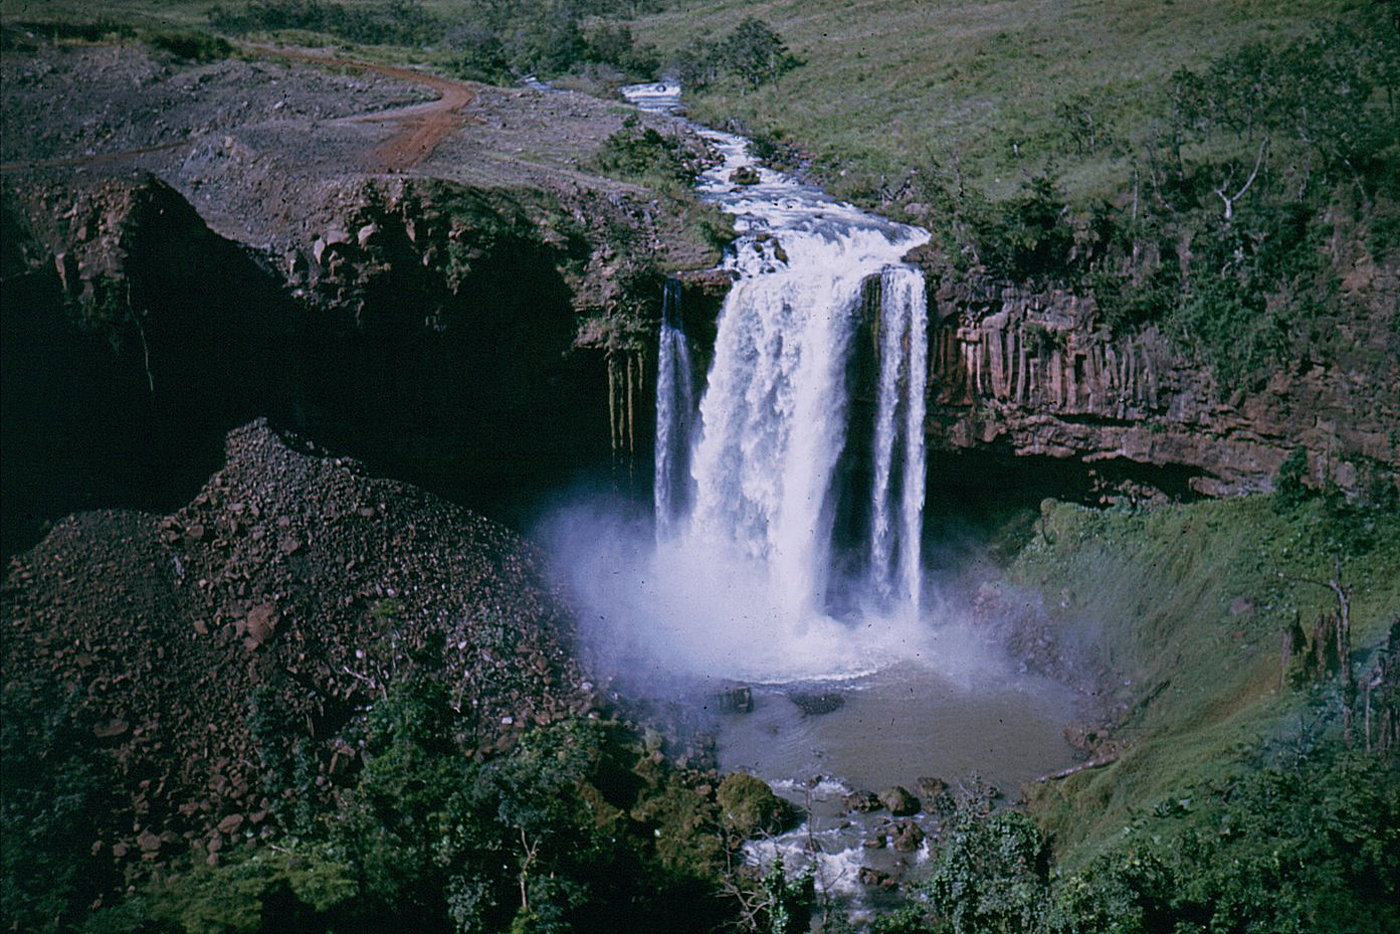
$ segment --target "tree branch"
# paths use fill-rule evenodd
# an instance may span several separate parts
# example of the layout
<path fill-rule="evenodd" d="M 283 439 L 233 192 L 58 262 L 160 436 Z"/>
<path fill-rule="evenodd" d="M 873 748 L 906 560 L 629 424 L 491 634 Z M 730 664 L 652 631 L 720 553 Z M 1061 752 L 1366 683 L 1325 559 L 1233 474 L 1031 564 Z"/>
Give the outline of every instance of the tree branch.
<path fill-rule="evenodd" d="M 1265 137 L 1261 142 L 1253 169 L 1242 187 L 1232 196 L 1226 196 L 1222 187 L 1216 189 L 1215 193 L 1221 198 L 1225 205 L 1224 219 L 1228 222 L 1232 219 L 1234 203 L 1246 193 L 1255 181 L 1263 161 L 1264 155 L 1269 143 L 1269 138 Z"/>

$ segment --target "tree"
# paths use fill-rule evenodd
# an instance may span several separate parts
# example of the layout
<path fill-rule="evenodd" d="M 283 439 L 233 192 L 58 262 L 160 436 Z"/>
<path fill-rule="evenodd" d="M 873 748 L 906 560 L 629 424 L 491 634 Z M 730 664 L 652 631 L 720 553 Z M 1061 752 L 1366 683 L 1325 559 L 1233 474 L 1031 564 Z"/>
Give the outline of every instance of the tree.
<path fill-rule="evenodd" d="M 797 60 L 791 55 L 781 37 L 772 27 L 754 17 L 748 17 L 719 45 L 718 53 L 725 69 L 755 89 L 765 83 L 776 79 L 797 64 Z"/>

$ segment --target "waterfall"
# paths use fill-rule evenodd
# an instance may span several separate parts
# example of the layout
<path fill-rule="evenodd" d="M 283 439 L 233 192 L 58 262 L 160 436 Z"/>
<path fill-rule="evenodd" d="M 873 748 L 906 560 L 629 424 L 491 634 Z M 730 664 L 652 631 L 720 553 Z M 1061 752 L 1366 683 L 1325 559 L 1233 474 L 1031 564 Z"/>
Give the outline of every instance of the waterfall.
<path fill-rule="evenodd" d="M 879 373 L 872 490 L 870 552 L 871 584 L 877 598 L 918 609 L 921 593 L 921 541 L 925 467 L 923 426 L 927 369 L 927 309 L 922 276 L 908 267 L 890 267 L 882 273 L 879 333 Z"/>
<path fill-rule="evenodd" d="M 657 541 L 664 541 L 674 537 L 677 525 L 689 500 L 688 457 L 694 402 L 690 356 L 681 313 L 681 289 L 679 280 L 668 278 L 664 285 L 662 319 L 658 352 L 654 493 L 655 518 Z"/>
<path fill-rule="evenodd" d="M 715 358 L 701 406 L 702 432 L 695 446 L 692 470 L 697 489 L 691 532 L 718 546 L 736 546 L 752 558 L 767 563 L 785 606 L 798 615 L 821 609 L 830 545 L 832 472 L 845 440 L 845 368 L 855 322 L 861 275 L 815 275 L 813 270 L 786 270 L 740 279 L 727 297 L 721 313 Z"/>
<path fill-rule="evenodd" d="M 611 589 L 599 617 L 605 629 L 618 619 L 646 620 L 632 635 L 685 667 L 743 678 L 846 677 L 928 649 L 919 613 L 925 469 L 924 439 L 927 313 L 923 276 L 902 257 L 929 239 L 928 232 L 866 213 L 756 162 L 744 138 L 692 125 L 722 158 L 696 182 L 702 198 L 733 216 L 737 238 L 726 251 L 724 268 L 734 280 L 720 311 L 710 367 L 695 407 L 687 384 L 686 344 L 675 305 L 667 298 L 659 344 L 655 496 L 656 544 L 624 587 Z M 644 85 L 622 90 L 643 109 L 674 112 L 676 88 Z M 591 582 L 601 574 L 591 561 L 583 575 Z"/>
<path fill-rule="evenodd" d="M 901 252 L 886 231 L 821 223 L 784 230 L 781 242 L 757 239 L 742 245 L 733 264 L 739 275 L 722 308 L 713 363 L 700 407 L 700 426 L 690 462 L 696 492 L 687 533 L 712 549 L 730 549 L 766 566 L 780 605 L 792 619 L 824 614 L 834 565 L 833 521 L 838 494 L 836 468 L 847 441 L 852 413 L 849 378 L 865 280 L 878 275 L 882 280 L 878 407 L 872 504 L 871 565 L 880 581 L 875 595 L 886 608 L 917 609 L 924 474 L 922 436 L 926 312 L 922 276 L 911 267 L 891 263 Z"/>

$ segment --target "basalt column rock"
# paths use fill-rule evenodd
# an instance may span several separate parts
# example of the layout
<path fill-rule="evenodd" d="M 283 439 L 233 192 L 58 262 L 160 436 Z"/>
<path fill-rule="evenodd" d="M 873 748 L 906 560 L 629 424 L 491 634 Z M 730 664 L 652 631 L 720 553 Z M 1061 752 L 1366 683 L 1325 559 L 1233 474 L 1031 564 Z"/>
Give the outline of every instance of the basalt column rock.
<path fill-rule="evenodd" d="M 1314 476 L 1328 476 L 1347 490 L 1365 482 L 1355 463 L 1394 467 L 1400 460 L 1400 399 L 1380 388 L 1398 376 L 1395 360 L 1368 354 L 1350 366 L 1300 360 L 1282 364 L 1262 387 L 1224 397 L 1208 368 L 1188 358 L 1167 336 L 1152 328 L 1116 335 L 1102 324 L 1093 297 L 1057 290 L 1034 292 L 1008 287 L 1000 289 L 942 271 L 929 273 L 936 291 L 930 330 L 929 447 L 949 451 L 986 452 L 1078 463 L 1107 487 L 1131 477 L 1171 493 L 1218 495 L 1269 489 L 1279 465 L 1294 448 L 1306 448 Z M 1376 283 L 1368 299 L 1377 309 L 1358 304 L 1347 323 L 1359 346 L 1385 345 L 1385 314 L 1378 310 L 1390 294 L 1393 322 L 1395 284 Z"/>

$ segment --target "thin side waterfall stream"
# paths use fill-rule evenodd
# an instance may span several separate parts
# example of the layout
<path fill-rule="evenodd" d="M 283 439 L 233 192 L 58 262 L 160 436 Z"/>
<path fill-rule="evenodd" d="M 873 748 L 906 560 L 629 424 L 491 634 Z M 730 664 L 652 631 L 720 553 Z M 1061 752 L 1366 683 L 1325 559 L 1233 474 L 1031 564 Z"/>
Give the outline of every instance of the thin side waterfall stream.
<path fill-rule="evenodd" d="M 681 291 L 679 280 L 668 279 L 664 286 L 663 309 L 658 350 L 657 407 L 654 470 L 654 508 L 657 540 L 662 543 L 674 537 L 677 525 L 689 503 L 690 491 L 688 460 L 691 427 L 695 408 L 691 360 L 680 311 Z"/>
<path fill-rule="evenodd" d="M 841 799 L 852 791 L 969 780 L 973 773 L 1013 794 L 1022 782 L 1070 763 L 1070 751 L 1060 732 L 1073 713 L 1068 691 L 1019 672 L 967 619 L 969 615 L 927 583 L 924 564 L 925 410 L 929 316 L 923 275 L 901 257 L 930 238 L 926 231 L 870 215 L 756 162 L 744 138 L 692 125 L 722 158 L 698 180 L 700 195 L 733 216 L 738 237 L 723 262 L 735 279 L 719 315 L 713 355 L 702 387 L 695 387 L 678 286 L 667 284 L 658 351 L 654 510 L 649 522 L 624 519 L 602 505 L 563 510 L 550 534 L 586 619 L 588 649 L 631 690 L 694 700 L 712 718 L 722 768 L 750 770 L 810 811 L 803 828 L 754 849 L 755 859 L 782 853 L 788 866 L 814 864 L 822 887 L 862 903 L 875 896 L 861 882 L 861 867 L 900 875 L 928 858 L 928 840 L 916 847 L 871 846 L 892 833 L 889 814 L 851 815 Z M 623 92 L 644 110 L 675 112 L 680 94 L 676 86 L 642 85 Z M 724 712 L 722 698 L 739 683 L 748 689 L 753 709 Z M 911 821 L 934 834 L 939 821 L 932 800 Z"/>

